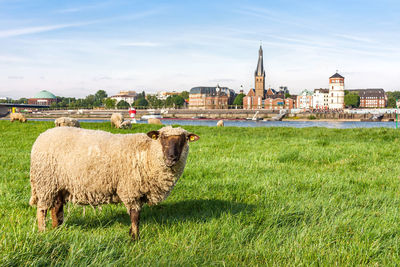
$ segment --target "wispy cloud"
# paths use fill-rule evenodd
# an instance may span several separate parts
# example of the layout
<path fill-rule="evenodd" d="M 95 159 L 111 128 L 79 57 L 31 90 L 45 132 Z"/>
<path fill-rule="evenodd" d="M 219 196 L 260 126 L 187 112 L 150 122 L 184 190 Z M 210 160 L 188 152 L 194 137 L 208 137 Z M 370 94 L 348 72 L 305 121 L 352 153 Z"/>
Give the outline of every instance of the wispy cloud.
<path fill-rule="evenodd" d="M 361 37 L 352 35 L 342 34 L 334 34 L 334 36 L 346 39 L 352 41 L 358 42 L 371 43 L 376 43 L 375 41 L 369 38 Z"/>
<path fill-rule="evenodd" d="M 71 13 L 80 12 L 84 11 L 89 10 L 106 7 L 106 6 L 110 4 L 110 2 L 100 2 L 102 3 L 98 3 L 90 5 L 85 5 L 73 7 L 70 7 L 61 9 L 54 11 L 57 13 Z"/>
<path fill-rule="evenodd" d="M 0 31 L 0 38 L 14 37 L 17 36 L 45 32 L 52 31 L 60 29 L 72 27 L 76 27 L 89 24 L 94 22 L 82 22 L 84 23 L 79 23 L 61 24 L 42 26 L 30 27 L 15 29 L 6 30 Z"/>
<path fill-rule="evenodd" d="M 22 76 L 8 76 L 8 79 L 15 80 L 21 80 L 25 78 Z"/>
<path fill-rule="evenodd" d="M 162 45 L 161 43 L 151 42 L 127 42 L 129 43 L 124 43 L 119 46 L 130 47 L 157 47 Z"/>

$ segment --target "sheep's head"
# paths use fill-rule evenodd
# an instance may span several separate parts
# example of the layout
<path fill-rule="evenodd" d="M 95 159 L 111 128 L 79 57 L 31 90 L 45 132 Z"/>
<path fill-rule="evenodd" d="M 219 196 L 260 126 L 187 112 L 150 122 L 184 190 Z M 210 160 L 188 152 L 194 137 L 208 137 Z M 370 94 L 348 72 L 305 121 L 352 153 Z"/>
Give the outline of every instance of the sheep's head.
<path fill-rule="evenodd" d="M 188 142 L 193 142 L 198 140 L 200 138 L 196 134 L 190 133 L 185 130 L 181 128 L 174 128 L 170 127 L 164 127 L 158 131 L 152 131 L 146 134 L 154 140 L 158 140 L 161 144 L 162 148 L 164 161 L 167 167 L 171 167 L 175 165 L 180 159 L 182 152 L 186 147 Z"/>

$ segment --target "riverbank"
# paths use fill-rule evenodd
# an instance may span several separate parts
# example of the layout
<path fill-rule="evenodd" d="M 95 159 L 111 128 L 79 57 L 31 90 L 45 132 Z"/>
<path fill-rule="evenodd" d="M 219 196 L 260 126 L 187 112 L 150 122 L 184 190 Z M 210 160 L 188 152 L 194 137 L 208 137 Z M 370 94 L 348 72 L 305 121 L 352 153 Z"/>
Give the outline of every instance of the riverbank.
<path fill-rule="evenodd" d="M 246 110 L 238 109 L 216 110 L 203 110 L 181 109 L 170 109 L 166 110 L 137 110 L 136 118 L 140 119 L 144 115 L 155 113 L 156 114 L 160 114 L 167 119 L 195 119 L 200 118 L 217 120 L 221 119 L 228 120 L 241 120 L 252 119 L 267 120 L 276 117 L 279 113 L 278 111 L 262 110 Z M 110 118 L 112 113 L 118 112 L 123 114 L 125 118 L 129 118 L 128 110 L 104 110 L 100 109 L 96 110 L 42 110 L 38 112 L 26 113 L 27 118 L 56 118 L 64 116 L 85 119 L 106 119 Z M 287 114 L 284 120 L 292 119 L 301 120 L 313 120 L 315 119 L 323 121 L 350 121 L 365 120 L 373 115 L 367 113 L 363 114 L 346 113 L 317 113 L 304 112 L 302 113 L 291 113 Z M 387 121 L 395 119 L 395 113 L 384 113 L 382 120 Z"/>

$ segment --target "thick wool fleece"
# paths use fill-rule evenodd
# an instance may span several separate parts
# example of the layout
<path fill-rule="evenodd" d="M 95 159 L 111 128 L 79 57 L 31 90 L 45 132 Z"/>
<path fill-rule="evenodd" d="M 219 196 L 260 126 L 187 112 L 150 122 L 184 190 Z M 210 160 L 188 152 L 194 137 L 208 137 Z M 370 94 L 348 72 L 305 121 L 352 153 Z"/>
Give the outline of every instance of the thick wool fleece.
<path fill-rule="evenodd" d="M 111 126 L 116 128 L 120 128 L 122 123 L 124 119 L 123 115 L 120 113 L 113 113 L 111 116 L 110 122 L 111 120 Z"/>
<path fill-rule="evenodd" d="M 58 127 L 66 126 L 73 127 L 80 127 L 80 124 L 78 120 L 73 118 L 65 117 L 61 117 L 56 119 L 55 120 L 55 126 Z"/>
<path fill-rule="evenodd" d="M 11 113 L 10 116 L 10 121 L 13 122 L 15 120 L 22 122 L 26 122 L 27 120 L 23 114 L 19 113 Z"/>
<path fill-rule="evenodd" d="M 147 203 L 151 205 L 158 203 L 166 198 L 182 174 L 186 163 L 189 147 L 187 142 L 183 149 L 180 160 L 171 168 L 166 166 L 163 158 L 162 147 L 159 139 L 153 140 L 145 134 L 112 134 L 104 131 L 67 127 L 58 127 L 47 130 L 39 136 L 32 147 L 30 176 L 32 197 L 30 201 L 31 205 L 37 204 L 38 208 L 48 209 L 53 207 L 58 193 L 62 194 L 66 201 L 84 205 L 98 205 L 108 203 L 116 203 L 123 202 L 127 208 L 139 210 L 143 203 Z M 184 129 L 180 128 L 165 127 L 159 130 L 160 134 L 173 135 L 188 134 Z"/>
<path fill-rule="evenodd" d="M 156 118 L 149 118 L 148 120 L 148 124 L 162 125 L 162 121 L 161 123 L 160 119 Z"/>

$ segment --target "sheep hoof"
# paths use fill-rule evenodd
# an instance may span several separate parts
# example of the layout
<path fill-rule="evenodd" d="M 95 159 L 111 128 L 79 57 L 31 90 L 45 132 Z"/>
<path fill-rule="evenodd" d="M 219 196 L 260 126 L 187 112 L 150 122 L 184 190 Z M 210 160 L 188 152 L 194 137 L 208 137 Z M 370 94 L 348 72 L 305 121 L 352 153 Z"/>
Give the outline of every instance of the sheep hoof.
<path fill-rule="evenodd" d="M 129 234 L 131 237 L 133 241 L 138 241 L 139 239 L 139 233 L 136 232 L 138 231 L 133 231 L 132 228 L 130 228 L 129 233 Z"/>

